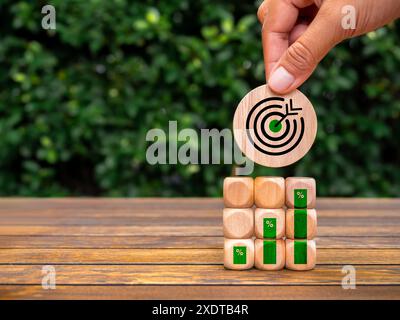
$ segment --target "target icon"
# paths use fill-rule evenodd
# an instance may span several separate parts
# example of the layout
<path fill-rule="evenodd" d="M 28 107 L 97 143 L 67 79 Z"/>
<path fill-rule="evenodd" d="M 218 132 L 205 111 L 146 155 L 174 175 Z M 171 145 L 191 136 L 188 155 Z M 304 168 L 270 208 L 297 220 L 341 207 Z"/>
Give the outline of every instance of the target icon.
<path fill-rule="evenodd" d="M 234 120 L 234 131 L 235 139 L 240 148 L 245 155 L 257 163 L 271 167 L 282 167 L 295 162 L 301 158 L 308 152 L 312 145 L 316 136 L 317 124 L 316 114 L 309 100 L 301 93 L 297 90 L 285 96 L 276 96 L 266 85 L 257 88 L 248 93 L 241 101 L 235 113 Z"/>
<path fill-rule="evenodd" d="M 285 99 L 278 97 L 271 97 L 262 100 L 251 109 L 246 120 L 246 130 L 249 139 L 257 150 L 267 155 L 282 155 L 287 153 L 294 149 L 300 142 L 303 137 L 305 126 L 303 117 L 296 117 L 302 109 L 293 107 L 293 99 L 289 99 L 289 103 L 285 103 L 285 108 L 281 105 L 276 103 L 283 103 Z"/>

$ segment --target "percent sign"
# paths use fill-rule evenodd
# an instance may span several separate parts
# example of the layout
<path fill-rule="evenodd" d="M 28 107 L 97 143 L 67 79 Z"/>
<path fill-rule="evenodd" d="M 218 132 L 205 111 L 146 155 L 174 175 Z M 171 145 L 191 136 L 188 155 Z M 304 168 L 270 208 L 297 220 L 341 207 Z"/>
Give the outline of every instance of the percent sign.
<path fill-rule="evenodd" d="M 238 255 L 243 255 L 244 254 L 242 250 L 240 249 L 236 249 L 236 253 L 240 254 Z"/>
<path fill-rule="evenodd" d="M 303 199 L 304 197 L 304 196 L 303 192 L 299 191 L 298 190 L 296 194 L 298 197 L 299 198 Z"/>
<path fill-rule="evenodd" d="M 266 225 L 270 228 L 272 228 L 274 226 L 272 222 L 267 220 L 266 223 Z"/>

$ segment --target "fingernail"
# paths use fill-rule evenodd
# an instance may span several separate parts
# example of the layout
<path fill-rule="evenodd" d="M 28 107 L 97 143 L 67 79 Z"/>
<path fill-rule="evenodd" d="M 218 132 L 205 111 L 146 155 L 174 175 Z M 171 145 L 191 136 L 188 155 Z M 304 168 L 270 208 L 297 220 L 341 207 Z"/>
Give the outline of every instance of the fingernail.
<path fill-rule="evenodd" d="M 290 87 L 293 83 L 295 79 L 293 75 L 288 72 L 285 68 L 281 66 L 274 71 L 270 77 L 268 84 L 274 91 L 276 91 L 280 92 L 285 90 Z"/>

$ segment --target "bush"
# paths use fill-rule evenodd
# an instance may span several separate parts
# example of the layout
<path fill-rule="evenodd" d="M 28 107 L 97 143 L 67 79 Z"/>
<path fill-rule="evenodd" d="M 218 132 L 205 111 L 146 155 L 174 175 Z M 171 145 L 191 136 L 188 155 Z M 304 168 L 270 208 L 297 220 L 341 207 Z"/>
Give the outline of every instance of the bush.
<path fill-rule="evenodd" d="M 168 128 L 168 120 L 177 120 L 180 128 L 220 128 L 231 127 L 234 110 L 243 95 L 264 81 L 259 25 L 256 19 L 257 4 L 250 1 L 172 0 L 167 1 L 91 0 L 81 1 L 51 0 L 57 11 L 57 31 L 45 31 L 41 27 L 43 1 L 2 0 L 0 4 L 2 38 L 0 42 L 0 195 L 49 196 L 88 195 L 123 196 L 216 196 L 221 194 L 222 180 L 233 169 L 228 165 L 173 165 L 151 166 L 145 160 L 146 134 L 150 128 Z M 254 174 L 308 175 L 317 178 L 320 196 L 400 196 L 400 150 L 398 140 L 400 133 L 400 49 L 399 24 L 393 24 L 362 37 L 345 42 L 333 50 L 301 89 L 315 105 L 319 120 L 317 141 L 309 154 L 295 165 L 280 170 L 257 167 Z"/>

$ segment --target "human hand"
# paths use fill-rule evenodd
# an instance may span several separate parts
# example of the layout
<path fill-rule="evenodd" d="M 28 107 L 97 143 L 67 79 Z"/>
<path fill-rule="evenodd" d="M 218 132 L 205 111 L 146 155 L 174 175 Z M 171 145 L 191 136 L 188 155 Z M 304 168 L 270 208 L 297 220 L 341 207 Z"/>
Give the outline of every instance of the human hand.
<path fill-rule="evenodd" d="M 262 38 L 266 76 L 269 87 L 274 91 L 281 94 L 287 93 L 297 88 L 308 79 L 318 64 L 329 51 L 342 40 L 366 33 L 385 25 L 400 16 L 400 0 L 269 0 L 265 0 L 258 9 L 258 17 L 262 25 Z M 352 6 L 355 11 L 355 28 L 346 28 L 343 22 L 346 17 L 346 6 Z"/>

